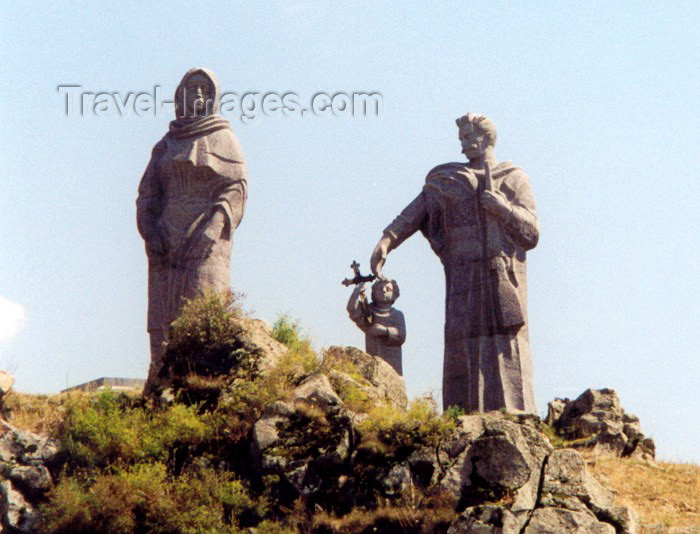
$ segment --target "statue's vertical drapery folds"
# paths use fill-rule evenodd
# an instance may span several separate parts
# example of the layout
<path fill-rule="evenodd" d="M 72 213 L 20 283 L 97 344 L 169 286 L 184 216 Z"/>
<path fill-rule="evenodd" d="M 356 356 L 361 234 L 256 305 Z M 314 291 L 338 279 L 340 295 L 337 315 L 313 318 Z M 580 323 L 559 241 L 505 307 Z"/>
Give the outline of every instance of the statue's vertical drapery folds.
<path fill-rule="evenodd" d="M 151 159 L 140 184 L 137 202 L 137 223 L 139 231 L 145 242 L 149 268 L 148 330 L 151 337 L 151 367 L 149 373 L 149 386 L 155 386 L 161 365 L 162 349 L 170 323 L 178 316 L 183 298 L 192 298 L 206 290 L 219 292 L 230 290 L 230 259 L 234 232 L 241 220 L 247 195 L 246 163 L 240 146 L 228 122 L 218 115 L 220 92 L 216 77 L 207 69 L 195 68 L 186 73 L 176 91 L 175 100 L 177 118 L 170 123 L 169 131 L 153 149 Z"/>
<path fill-rule="evenodd" d="M 470 114 L 457 120 L 464 154 L 470 159 L 468 163 L 449 163 L 437 166 L 428 173 L 423 190 L 384 231 L 384 236 L 373 252 L 373 272 L 378 273 L 388 252 L 420 230 L 442 262 L 446 277 L 445 342 L 443 381 L 443 408 L 457 405 L 469 412 L 502 409 L 536 412 L 532 380 L 532 365 L 527 322 L 527 293 L 526 252 L 536 246 L 539 236 L 539 226 L 529 180 L 524 172 L 508 162 L 498 163 L 493 154 L 496 127 L 485 117 Z"/>
<path fill-rule="evenodd" d="M 495 297 L 499 269 L 508 276 L 506 282 L 511 284 L 524 317 L 526 317 L 526 251 L 537 244 L 538 230 L 534 201 L 527 176 L 509 163 L 502 163 L 493 169 L 493 187 L 503 193 L 513 206 L 509 220 L 497 223 L 480 216 L 479 197 L 481 186 L 477 175 L 460 162 L 437 166 L 428 175 L 423 190 L 385 230 L 395 239 L 396 246 L 418 230 L 422 232 L 443 264 L 446 277 L 446 310 L 443 394 L 444 406 L 459 405 L 468 410 L 486 411 L 503 407 L 535 412 L 529 342 L 527 324 L 501 325 L 498 316 L 509 310 L 500 310 Z M 483 246 L 481 227 L 485 223 L 486 247 Z"/>

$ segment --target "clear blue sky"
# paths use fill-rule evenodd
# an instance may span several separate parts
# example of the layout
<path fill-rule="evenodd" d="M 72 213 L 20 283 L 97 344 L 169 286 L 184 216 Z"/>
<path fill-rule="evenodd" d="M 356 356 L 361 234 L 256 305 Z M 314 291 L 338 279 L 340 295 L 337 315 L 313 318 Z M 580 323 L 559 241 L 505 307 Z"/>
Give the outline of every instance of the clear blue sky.
<path fill-rule="evenodd" d="M 543 232 L 539 246 L 529 254 L 529 310 L 536 396 L 541 415 L 553 397 L 575 397 L 588 387 L 617 389 L 625 409 L 640 416 L 644 432 L 655 437 L 661 459 L 699 461 L 700 312 L 700 186 L 697 165 L 700 99 L 699 4 L 695 2 L 459 2 L 424 5 L 358 3 L 336 8 L 325 2 L 301 1 L 289 3 L 31 3 L 3 3 L 0 9 L 0 100 L 3 106 L 0 152 L 3 188 L 0 197 L 0 365 L 15 372 L 18 390 L 49 393 L 100 376 L 145 377 L 149 358 L 146 325 L 146 257 L 135 224 L 134 197 L 152 147 L 166 131 L 170 117 L 66 117 L 58 84 L 79 84 L 91 91 L 149 91 L 158 83 L 169 97 L 185 70 L 198 65 L 210 67 L 230 92 L 296 92 L 304 100 L 319 92 L 379 91 L 384 97 L 382 117 L 261 118 L 251 124 L 232 122 L 249 162 L 249 197 L 245 216 L 235 236 L 232 275 L 233 288 L 247 294 L 246 306 L 271 323 L 281 311 L 299 319 L 318 346 L 363 344 L 362 336 L 343 311 L 350 290 L 340 285 L 355 258 L 365 267 L 384 226 L 420 191 L 426 172 L 438 163 L 462 159 L 454 119 L 468 111 L 487 114 L 499 128 L 496 156 L 522 166 L 531 179 Z M 406 315 L 409 336 L 404 348 L 404 367 L 409 394 L 439 393 L 442 370 L 444 278 L 440 264 L 421 235 L 414 237 L 390 255 L 385 271 L 402 285 L 398 306 Z"/>

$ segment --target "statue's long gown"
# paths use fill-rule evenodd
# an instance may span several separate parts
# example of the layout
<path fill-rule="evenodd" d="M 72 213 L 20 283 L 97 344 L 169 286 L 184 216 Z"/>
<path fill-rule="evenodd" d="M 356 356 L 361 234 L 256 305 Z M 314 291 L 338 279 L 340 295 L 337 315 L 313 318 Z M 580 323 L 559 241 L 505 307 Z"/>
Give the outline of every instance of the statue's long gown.
<path fill-rule="evenodd" d="M 431 170 L 422 191 L 384 231 L 392 235 L 395 246 L 419 230 L 425 235 L 444 266 L 446 281 L 446 310 L 443 385 L 443 408 L 458 405 L 468 412 L 493 410 L 503 408 L 534 413 L 536 409 L 532 384 L 532 367 L 527 322 L 517 330 L 504 333 L 493 329 L 494 313 L 489 262 L 501 261 L 526 320 L 527 313 L 526 251 L 536 246 L 539 234 L 534 201 L 527 176 L 509 163 L 498 164 L 492 171 L 493 189 L 502 192 L 514 207 L 507 221 L 500 221 L 480 211 L 479 197 L 484 187 L 483 175 L 477 175 L 463 163 L 448 163 Z"/>
<path fill-rule="evenodd" d="M 147 242 L 159 235 L 164 236 L 166 252 L 163 256 L 149 254 L 149 286 L 148 329 L 151 339 L 151 362 L 148 384 L 155 383 L 162 364 L 162 345 L 172 321 L 177 318 L 184 298 L 193 298 L 207 289 L 218 292 L 230 290 L 230 261 L 233 233 L 242 218 L 247 194 L 246 166 L 242 150 L 227 121 L 216 114 L 192 121 L 178 120 L 171 122 L 170 130 L 154 148 L 150 162 L 140 183 L 137 204 L 137 222 L 140 233 Z M 224 226 L 213 228 L 211 222 L 223 213 Z"/>

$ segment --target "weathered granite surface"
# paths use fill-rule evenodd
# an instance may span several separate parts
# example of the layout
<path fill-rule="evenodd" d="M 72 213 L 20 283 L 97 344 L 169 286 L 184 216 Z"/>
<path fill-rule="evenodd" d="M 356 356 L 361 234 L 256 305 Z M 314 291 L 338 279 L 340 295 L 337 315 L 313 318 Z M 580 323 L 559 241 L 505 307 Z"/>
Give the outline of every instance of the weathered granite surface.
<path fill-rule="evenodd" d="M 406 331 L 405 320 L 402 312 L 393 307 L 400 294 L 398 285 L 395 280 L 377 280 L 372 286 L 372 303 L 367 303 L 365 295 L 365 283 L 358 285 L 353 291 L 347 303 L 347 310 L 351 319 L 365 333 L 365 351 L 386 361 L 398 374 L 402 376 L 402 351 L 401 347 L 406 338 Z"/>
<path fill-rule="evenodd" d="M 463 416 L 453 438 L 439 453 L 434 465 L 438 483 L 458 495 L 462 514 L 452 525 L 448 534 L 484 532 L 503 533 L 551 533 L 570 532 L 633 533 L 637 531 L 636 514 L 630 509 L 615 506 L 611 492 L 599 484 L 587 471 L 583 458 L 573 449 L 553 449 L 550 443 L 539 431 L 539 420 L 533 416 L 506 417 L 497 411 L 482 415 Z"/>
<path fill-rule="evenodd" d="M 458 405 L 468 412 L 482 412 L 503 408 L 534 413 L 535 409 L 527 318 L 526 252 L 536 246 L 539 236 L 539 225 L 535 211 L 535 204 L 528 178 L 523 171 L 509 162 L 498 163 L 494 154 L 496 130 L 492 120 L 471 113 L 457 120 L 462 151 L 468 159 L 467 163 L 448 163 L 437 166 L 428 173 L 423 190 L 386 228 L 371 257 L 371 270 L 379 277 L 388 254 L 419 230 L 425 236 L 444 266 L 446 279 L 446 313 L 443 382 L 443 408 Z"/>
<path fill-rule="evenodd" d="M 242 150 L 227 121 L 218 114 L 220 91 L 217 79 L 211 71 L 203 68 L 193 68 L 185 74 L 175 93 L 176 120 L 171 122 L 168 133 L 153 148 L 151 159 L 140 183 L 137 203 L 137 226 L 144 240 L 148 258 L 149 282 L 148 330 L 151 338 L 151 365 L 145 393 L 157 388 L 165 341 L 170 323 L 177 317 L 183 298 L 192 298 L 206 289 L 218 292 L 230 290 L 230 259 L 234 231 L 241 221 L 247 196 L 247 178 L 246 165 Z"/>
<path fill-rule="evenodd" d="M 558 398 L 548 404 L 548 413 L 546 422 L 552 426 L 567 440 L 577 440 L 571 446 L 591 448 L 595 454 L 651 460 L 655 459 L 655 442 L 642 433 L 639 418 L 634 415 L 626 413 L 622 407 L 617 393 L 611 389 L 588 389 L 575 400 L 563 399 Z"/>
<path fill-rule="evenodd" d="M 49 469 L 55 462 L 58 452 L 58 444 L 50 438 L 15 428 L 4 420 L 0 420 L 0 532 L 17 533 L 35 533 L 40 531 L 40 516 L 37 506 L 54 483 Z"/>
<path fill-rule="evenodd" d="M 423 495 L 441 494 L 454 503 L 459 516 L 450 527 L 450 534 L 484 532 L 511 534 L 553 532 L 629 534 L 637 531 L 637 516 L 631 509 L 615 506 L 612 494 L 591 476 L 580 453 L 572 449 L 554 449 L 543 432 L 544 426 L 537 416 L 527 414 L 511 415 L 499 411 L 458 417 L 456 428 L 436 445 L 414 444 L 403 450 L 383 449 L 362 433 L 364 417 L 350 409 L 345 381 L 338 380 L 337 373 L 353 368 L 354 380 L 373 378 L 380 389 L 391 376 L 401 379 L 384 361 L 353 348 L 332 347 L 327 352 L 321 371 L 306 377 L 286 400 L 269 404 L 254 427 L 251 442 L 252 461 L 260 477 L 275 477 L 283 499 L 293 502 L 301 496 L 309 503 L 346 511 L 355 506 L 377 506 L 377 497 L 391 499 L 417 492 Z M 381 406 L 382 399 L 375 393 L 371 406 Z M 377 367 L 385 368 L 385 379 L 378 380 Z"/>
<path fill-rule="evenodd" d="M 401 409 L 405 409 L 408 403 L 404 378 L 390 365 L 383 359 L 372 355 L 353 347 L 340 347 L 332 346 L 324 352 L 322 367 L 329 369 L 328 376 L 335 390 L 342 390 L 346 384 L 363 392 L 366 396 L 368 403 L 376 403 L 387 402 Z M 344 363 L 350 363 L 360 376 L 354 376 L 346 371 Z"/>

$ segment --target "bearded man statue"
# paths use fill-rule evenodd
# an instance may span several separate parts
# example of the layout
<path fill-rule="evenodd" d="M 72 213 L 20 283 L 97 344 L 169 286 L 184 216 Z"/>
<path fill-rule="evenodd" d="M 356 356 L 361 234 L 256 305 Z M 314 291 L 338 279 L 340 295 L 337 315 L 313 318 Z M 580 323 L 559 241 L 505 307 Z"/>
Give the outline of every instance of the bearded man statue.
<path fill-rule="evenodd" d="M 151 159 L 140 183 L 137 202 L 137 227 L 144 241 L 148 260 L 148 331 L 150 335 L 151 361 L 145 394 L 160 390 L 162 380 L 159 376 L 163 363 L 164 348 L 170 325 L 178 316 L 184 299 L 193 298 L 207 291 L 230 292 L 230 261 L 234 231 L 241 221 L 247 196 L 247 172 L 243 152 L 228 122 L 218 114 L 220 95 L 218 80 L 212 72 L 204 68 L 193 68 L 184 75 L 175 93 L 176 119 L 170 123 L 169 130 L 153 149 Z"/>

